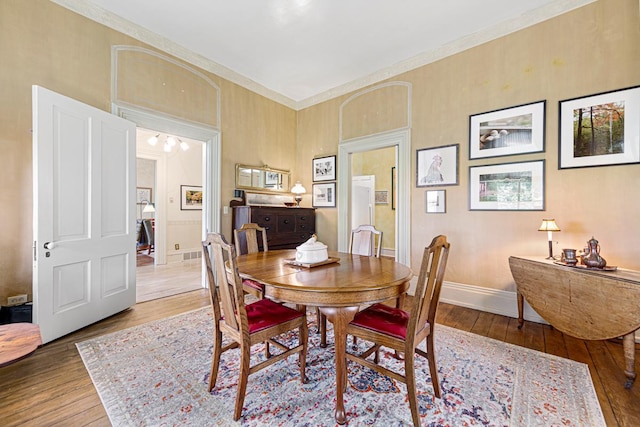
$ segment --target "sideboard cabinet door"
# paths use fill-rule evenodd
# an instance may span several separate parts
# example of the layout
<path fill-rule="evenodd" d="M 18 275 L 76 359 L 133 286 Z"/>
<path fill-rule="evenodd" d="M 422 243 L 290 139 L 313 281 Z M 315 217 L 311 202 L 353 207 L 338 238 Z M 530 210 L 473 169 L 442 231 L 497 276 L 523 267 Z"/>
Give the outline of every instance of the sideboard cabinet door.
<path fill-rule="evenodd" d="M 233 229 L 239 228 L 245 223 L 255 223 L 267 229 L 267 238 L 269 249 L 294 249 L 307 240 L 316 232 L 315 225 L 315 208 L 302 208 L 247 206 L 235 206 L 233 209 L 233 221 L 232 225 Z"/>

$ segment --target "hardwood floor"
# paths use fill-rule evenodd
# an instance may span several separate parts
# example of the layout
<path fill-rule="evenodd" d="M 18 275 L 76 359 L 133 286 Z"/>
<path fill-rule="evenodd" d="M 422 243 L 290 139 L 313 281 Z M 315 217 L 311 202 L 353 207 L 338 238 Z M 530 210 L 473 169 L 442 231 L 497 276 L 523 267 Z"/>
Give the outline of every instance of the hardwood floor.
<path fill-rule="evenodd" d="M 89 376 L 75 347 L 75 343 L 97 336 L 209 305 L 207 290 L 198 290 L 138 304 L 130 309 L 46 345 L 39 349 L 31 356 L 14 364 L 0 369 L 0 424 L 4 426 L 109 426 L 109 421 Z M 446 304 L 441 304 L 436 322 L 488 337 L 582 362 L 589 365 L 593 382 L 608 426 L 640 426 L 640 380 L 629 390 L 624 389 L 624 364 L 621 340 L 584 341 L 568 337 L 548 326 L 527 322 L 521 331 L 517 329 L 517 320 L 501 316 Z M 640 346 L 636 346 L 636 359 L 640 359 Z"/>
<path fill-rule="evenodd" d="M 136 267 L 136 302 L 139 303 L 195 290 L 202 289 L 203 271 L 202 258 L 160 265 L 156 265 L 150 264 Z"/>

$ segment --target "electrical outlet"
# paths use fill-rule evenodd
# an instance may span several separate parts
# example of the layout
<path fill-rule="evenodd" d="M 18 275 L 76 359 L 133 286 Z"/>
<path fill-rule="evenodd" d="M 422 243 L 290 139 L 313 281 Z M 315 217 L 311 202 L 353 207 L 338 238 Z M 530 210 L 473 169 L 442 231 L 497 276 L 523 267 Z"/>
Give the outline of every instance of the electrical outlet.
<path fill-rule="evenodd" d="M 27 303 L 27 294 L 23 294 L 21 295 L 11 296 L 7 298 L 7 302 L 10 306 L 14 305 L 18 305 L 22 304 Z"/>
<path fill-rule="evenodd" d="M 179 250 L 180 246 L 179 244 L 175 244 L 174 247 L 176 251 Z"/>

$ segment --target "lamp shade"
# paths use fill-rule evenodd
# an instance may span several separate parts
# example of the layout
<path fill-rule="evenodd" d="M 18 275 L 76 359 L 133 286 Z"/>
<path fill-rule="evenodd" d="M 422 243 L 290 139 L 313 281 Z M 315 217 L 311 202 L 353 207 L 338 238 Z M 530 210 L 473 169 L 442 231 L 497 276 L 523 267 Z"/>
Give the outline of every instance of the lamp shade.
<path fill-rule="evenodd" d="M 299 181 L 297 181 L 291 189 L 291 192 L 298 195 L 306 193 L 306 189 L 303 187 Z"/>
<path fill-rule="evenodd" d="M 145 213 L 152 213 L 156 212 L 155 208 L 152 203 L 147 202 L 142 212 Z"/>
<path fill-rule="evenodd" d="M 539 231 L 557 231 L 557 232 L 561 231 L 560 229 L 555 222 L 555 219 L 543 219 L 542 223 L 538 230 Z"/>

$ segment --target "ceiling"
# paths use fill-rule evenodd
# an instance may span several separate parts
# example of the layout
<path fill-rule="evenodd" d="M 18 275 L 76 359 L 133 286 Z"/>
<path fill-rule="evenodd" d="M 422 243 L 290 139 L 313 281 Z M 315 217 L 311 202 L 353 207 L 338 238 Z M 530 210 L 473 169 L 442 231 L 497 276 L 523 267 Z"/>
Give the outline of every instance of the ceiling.
<path fill-rule="evenodd" d="M 300 109 L 388 78 L 580 7 L 596 0 L 255 0 L 51 0 L 87 17 L 138 39 L 256 92 L 296 109 Z"/>

